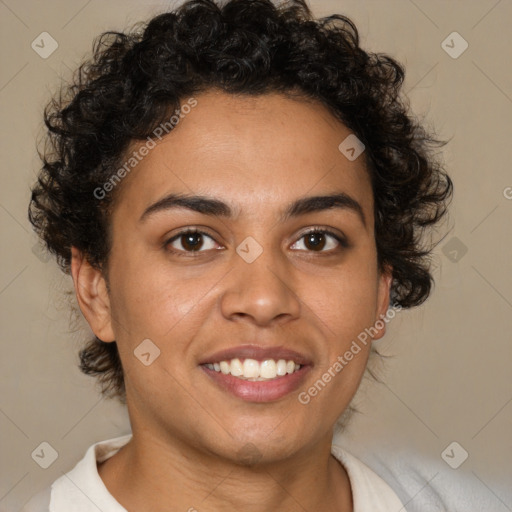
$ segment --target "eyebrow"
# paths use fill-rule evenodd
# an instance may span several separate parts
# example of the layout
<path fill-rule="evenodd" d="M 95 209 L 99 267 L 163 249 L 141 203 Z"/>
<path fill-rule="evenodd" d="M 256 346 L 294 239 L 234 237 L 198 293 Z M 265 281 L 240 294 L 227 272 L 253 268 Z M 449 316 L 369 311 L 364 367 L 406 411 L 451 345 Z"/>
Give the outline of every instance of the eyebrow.
<path fill-rule="evenodd" d="M 234 216 L 234 212 L 230 206 L 222 201 L 211 197 L 185 194 L 175 194 L 171 193 L 147 207 L 141 216 L 139 220 L 144 221 L 153 214 L 164 211 L 176 208 L 185 208 L 205 215 L 229 218 Z M 300 198 L 288 205 L 282 216 L 281 221 L 307 214 L 336 208 L 351 211 L 357 214 L 366 228 L 366 218 L 362 207 L 359 202 L 344 192 L 334 194 L 314 196 Z"/>

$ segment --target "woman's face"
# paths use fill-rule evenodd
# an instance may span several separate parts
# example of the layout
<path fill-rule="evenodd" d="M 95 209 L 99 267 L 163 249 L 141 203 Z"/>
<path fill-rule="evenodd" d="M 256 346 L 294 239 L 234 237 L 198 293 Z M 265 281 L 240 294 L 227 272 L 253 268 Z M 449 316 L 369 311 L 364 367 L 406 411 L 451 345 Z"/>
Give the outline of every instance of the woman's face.
<path fill-rule="evenodd" d="M 371 344 L 360 344 L 360 351 L 340 368 L 334 364 L 348 351 L 361 332 L 375 323 L 388 307 L 390 276 L 378 273 L 371 186 L 363 156 L 350 160 L 337 148 L 351 133 L 320 105 L 272 94 L 257 97 L 233 96 L 213 91 L 196 96 L 197 105 L 144 157 L 119 186 L 119 193 L 112 216 L 112 247 L 108 264 L 108 325 L 100 327 L 99 314 L 86 315 L 96 335 L 107 341 L 106 331 L 117 341 L 125 373 L 128 405 L 134 433 L 143 429 L 162 440 L 172 440 L 207 455 L 240 462 L 251 457 L 272 462 L 309 450 L 329 441 L 333 425 L 353 397 L 364 371 Z M 308 390 L 330 369 L 331 379 L 308 394 Z"/>

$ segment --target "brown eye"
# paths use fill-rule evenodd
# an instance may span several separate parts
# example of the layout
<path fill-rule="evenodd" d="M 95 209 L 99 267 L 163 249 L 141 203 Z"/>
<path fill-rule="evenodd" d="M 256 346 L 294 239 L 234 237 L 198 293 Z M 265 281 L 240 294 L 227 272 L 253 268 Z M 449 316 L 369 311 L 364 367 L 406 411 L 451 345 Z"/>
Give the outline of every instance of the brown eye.
<path fill-rule="evenodd" d="M 342 247 L 348 249 L 349 245 L 346 240 L 339 235 L 327 230 L 321 229 L 314 229 L 302 235 L 297 242 L 293 244 L 292 249 L 296 249 L 311 252 L 328 252 L 333 251 Z"/>
<path fill-rule="evenodd" d="M 178 253 L 182 253 L 204 252 L 208 250 L 217 248 L 217 245 L 211 236 L 204 232 L 193 230 L 188 230 L 177 234 L 166 243 L 166 247 L 172 252 Z"/>
<path fill-rule="evenodd" d="M 202 239 L 202 235 L 199 233 L 187 233 L 189 234 L 184 234 L 180 236 L 180 240 L 183 248 L 188 251 L 198 251 L 204 243 Z"/>
<path fill-rule="evenodd" d="M 305 243 L 304 243 L 307 249 L 315 251 L 320 250 L 320 251 L 325 247 L 326 243 L 325 234 L 317 232 L 313 232 L 308 234 L 304 236 Z"/>

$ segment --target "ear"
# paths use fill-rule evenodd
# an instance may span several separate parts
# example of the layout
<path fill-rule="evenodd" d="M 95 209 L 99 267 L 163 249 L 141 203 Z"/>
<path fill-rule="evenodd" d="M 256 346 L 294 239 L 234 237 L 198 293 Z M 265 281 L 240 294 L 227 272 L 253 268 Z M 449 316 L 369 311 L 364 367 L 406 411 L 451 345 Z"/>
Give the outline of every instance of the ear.
<path fill-rule="evenodd" d="M 377 340 L 383 337 L 386 331 L 386 322 L 382 319 L 385 317 L 389 307 L 390 299 L 390 293 L 393 276 L 392 267 L 386 267 L 380 274 L 379 278 L 377 296 L 377 315 L 375 319 L 375 328 L 378 332 L 372 337 L 373 340 Z"/>
<path fill-rule="evenodd" d="M 76 248 L 72 246 L 71 271 L 76 295 L 81 311 L 95 335 L 101 340 L 105 342 L 116 341 L 112 327 L 112 322 L 109 297 L 106 282 L 101 271 L 92 267 L 80 251 Z"/>

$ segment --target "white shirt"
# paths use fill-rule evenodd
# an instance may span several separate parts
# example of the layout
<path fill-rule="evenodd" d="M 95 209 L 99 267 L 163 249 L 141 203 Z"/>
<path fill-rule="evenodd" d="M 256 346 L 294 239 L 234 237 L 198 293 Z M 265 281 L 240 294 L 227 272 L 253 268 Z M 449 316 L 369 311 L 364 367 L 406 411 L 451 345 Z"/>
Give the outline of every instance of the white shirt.
<path fill-rule="evenodd" d="M 127 512 L 125 508 L 120 505 L 108 491 L 97 471 L 97 464 L 104 461 L 112 456 L 131 439 L 132 434 L 123 436 L 97 443 L 89 447 L 84 457 L 73 469 L 56 480 L 51 487 L 33 497 L 21 512 L 99 512 Z M 405 509 L 395 493 L 378 475 L 356 458 L 333 443 L 331 451 L 333 455 L 346 469 L 351 485 L 353 500 L 353 512 L 403 512 Z"/>

